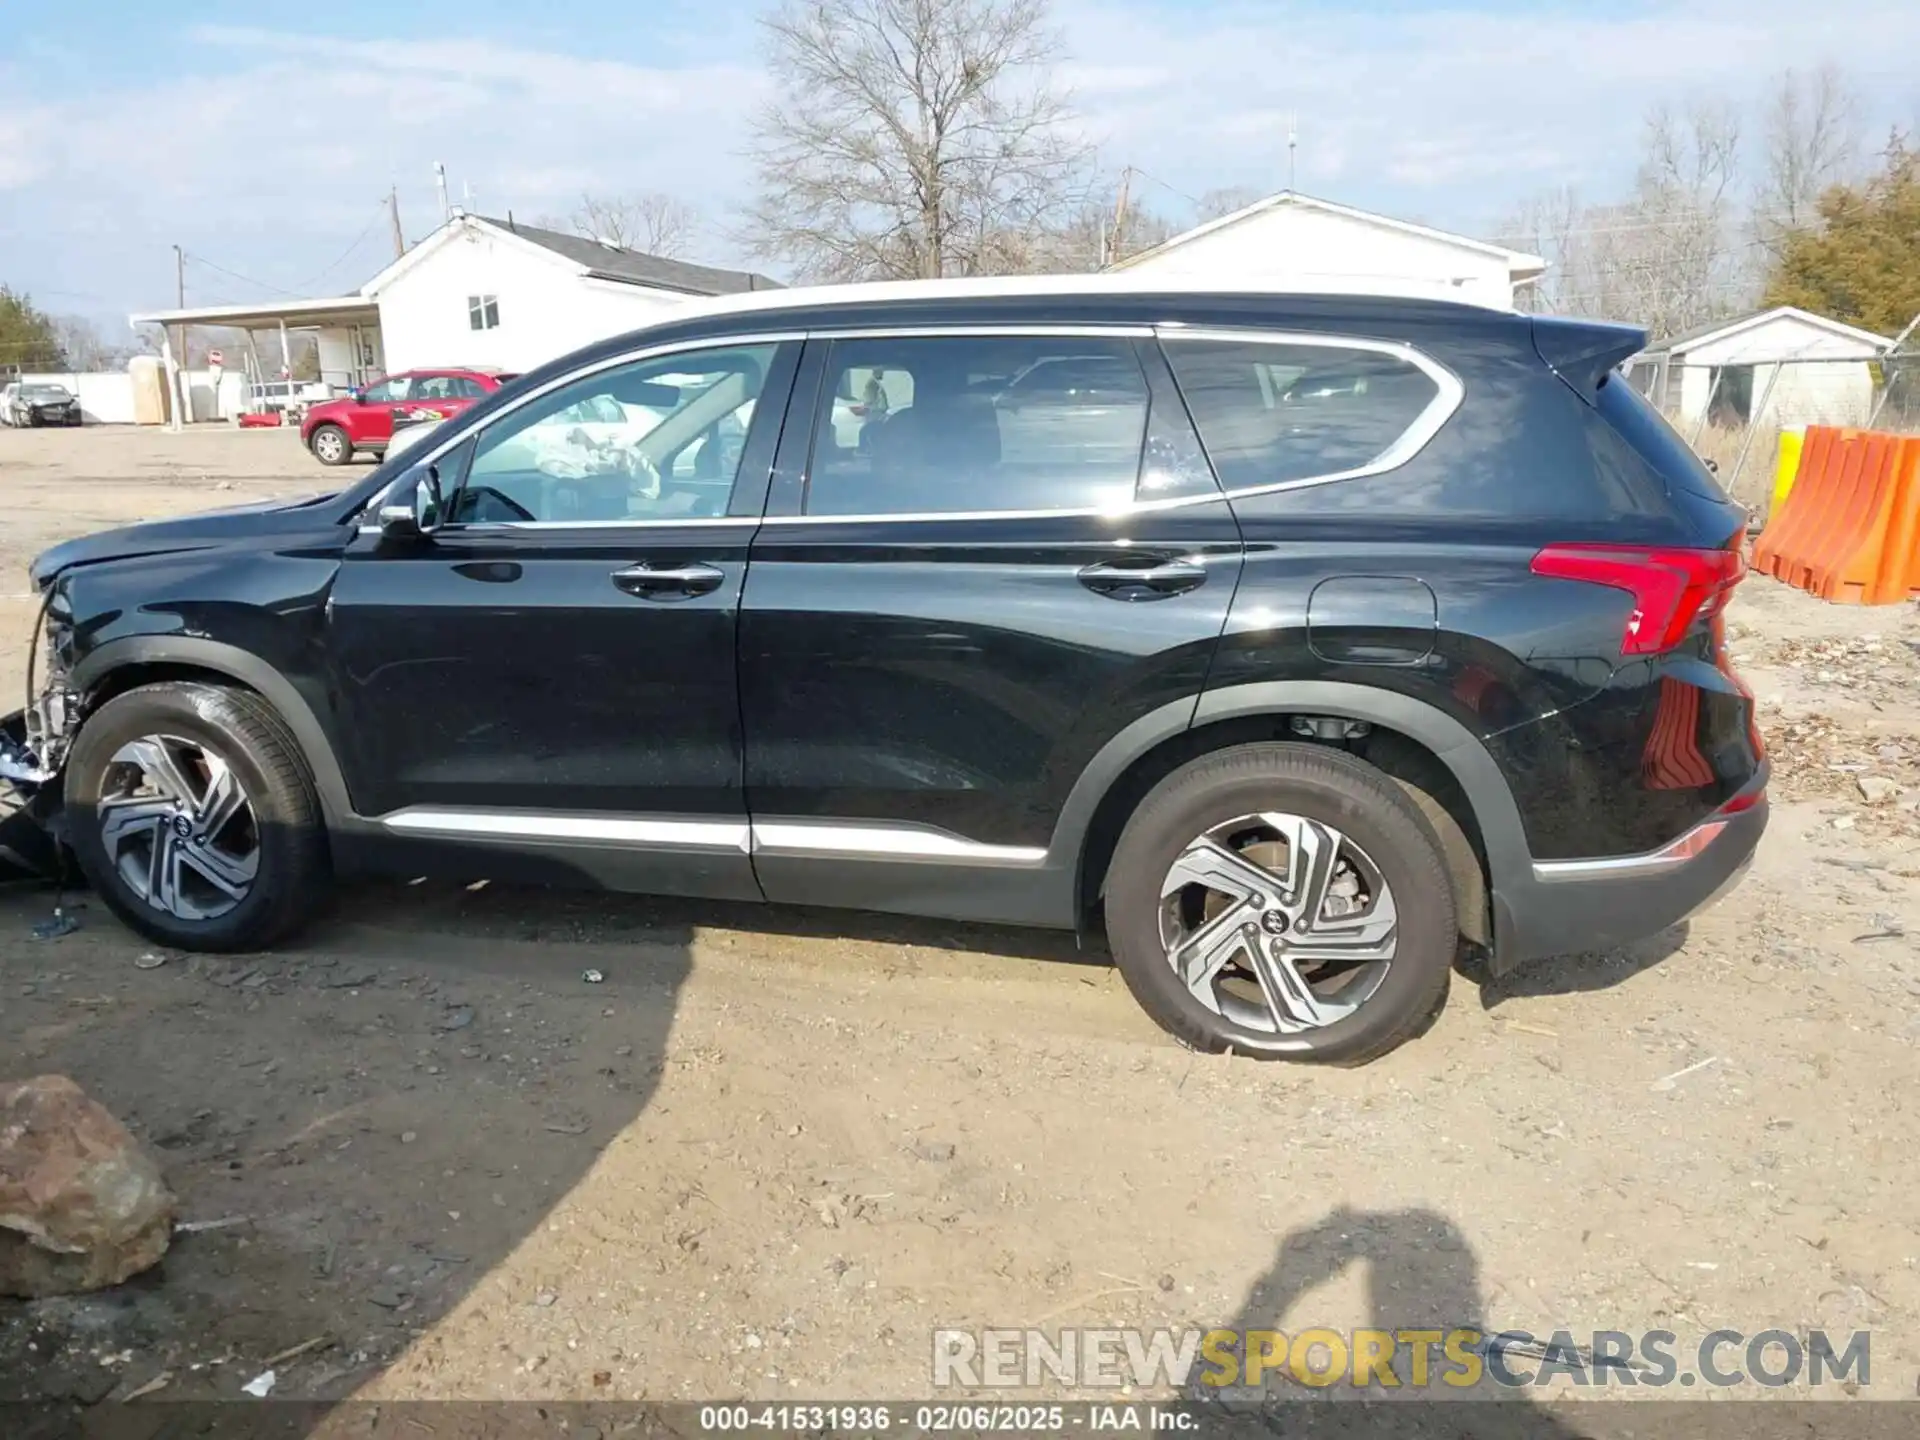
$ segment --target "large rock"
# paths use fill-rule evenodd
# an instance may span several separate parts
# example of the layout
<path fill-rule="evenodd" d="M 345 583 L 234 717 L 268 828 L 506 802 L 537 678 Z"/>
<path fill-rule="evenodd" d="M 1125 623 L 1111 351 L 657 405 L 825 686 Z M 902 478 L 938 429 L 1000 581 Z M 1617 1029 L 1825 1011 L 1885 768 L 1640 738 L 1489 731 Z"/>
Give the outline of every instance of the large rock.
<path fill-rule="evenodd" d="M 176 1205 L 154 1159 L 116 1119 L 65 1076 L 44 1076 L 0 1085 L 0 1295 L 30 1297 L 86 1291 L 116 1284 L 157 1263 L 169 1245 Z"/>

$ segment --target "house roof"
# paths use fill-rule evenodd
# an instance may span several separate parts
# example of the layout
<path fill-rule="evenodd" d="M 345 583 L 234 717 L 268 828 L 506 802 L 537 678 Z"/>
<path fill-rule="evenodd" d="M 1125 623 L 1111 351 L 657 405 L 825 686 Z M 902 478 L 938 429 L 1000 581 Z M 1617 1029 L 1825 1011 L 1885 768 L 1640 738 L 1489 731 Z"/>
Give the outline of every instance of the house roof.
<path fill-rule="evenodd" d="M 248 304 L 225 304 L 135 313 L 129 316 L 131 325 L 152 324 L 169 325 L 190 324 L 252 329 L 272 328 L 283 323 L 291 329 L 377 323 L 378 308 L 360 294 L 336 297 L 296 298 Z"/>
<path fill-rule="evenodd" d="M 1778 318 L 1792 318 L 1879 351 L 1890 349 L 1893 343 L 1889 338 L 1792 306 L 1778 306 L 1740 317 L 1716 321 L 1665 339 L 1649 350 L 1653 354 L 1685 351 L 1753 329 Z"/>
<path fill-rule="evenodd" d="M 1283 191 L 1175 236 L 1157 246 L 1119 262 L 1113 269 L 1127 269 L 1181 246 L 1281 209 L 1293 209 L 1322 213 L 1421 238 L 1506 261 L 1513 281 L 1534 279 L 1545 272 L 1548 263 L 1540 257 L 1489 243 L 1290 191 Z"/>
<path fill-rule="evenodd" d="M 779 282 L 758 273 L 714 268 L 616 246 L 602 241 L 537 227 L 515 221 L 475 215 L 469 218 L 529 241 L 584 266 L 588 275 L 594 278 L 672 290 L 692 295 L 713 296 L 782 288 Z"/>
<path fill-rule="evenodd" d="M 450 220 L 390 263 L 362 287 L 361 294 L 369 299 L 458 237 L 487 230 L 507 242 L 555 256 L 573 266 L 576 274 L 599 280 L 671 291 L 695 297 L 712 297 L 780 289 L 780 283 L 760 274 L 708 267 L 628 249 L 519 222 L 476 215 L 456 210 Z"/>

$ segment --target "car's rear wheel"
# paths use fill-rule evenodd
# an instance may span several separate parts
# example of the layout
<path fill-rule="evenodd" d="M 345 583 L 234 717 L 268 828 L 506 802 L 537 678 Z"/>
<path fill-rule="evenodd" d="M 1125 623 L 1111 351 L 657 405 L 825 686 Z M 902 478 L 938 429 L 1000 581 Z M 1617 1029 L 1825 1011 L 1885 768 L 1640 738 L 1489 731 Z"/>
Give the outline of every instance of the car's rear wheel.
<path fill-rule="evenodd" d="M 289 731 L 265 703 L 249 692 L 187 681 L 139 687 L 106 703 L 84 723 L 69 758 L 64 784 L 74 851 L 87 878 L 106 904 L 131 927 L 162 944 L 207 951 L 254 949 L 271 944 L 310 918 L 326 894 L 330 872 L 322 817 L 309 772 Z"/>
<path fill-rule="evenodd" d="M 331 466 L 344 465 L 351 459 L 353 448 L 345 430 L 334 424 L 322 424 L 315 429 L 309 439 L 309 449 L 321 463 Z"/>
<path fill-rule="evenodd" d="M 1166 778 L 1141 803 L 1121 835 L 1104 888 L 1108 937 L 1123 976 L 1139 1002 L 1167 1031 L 1196 1048 L 1254 1056 L 1355 1064 L 1380 1056 L 1417 1033 L 1444 1001 L 1459 931 L 1439 840 L 1422 814 L 1390 779 L 1351 755 L 1307 744 L 1264 743 L 1231 748 L 1195 760 Z"/>

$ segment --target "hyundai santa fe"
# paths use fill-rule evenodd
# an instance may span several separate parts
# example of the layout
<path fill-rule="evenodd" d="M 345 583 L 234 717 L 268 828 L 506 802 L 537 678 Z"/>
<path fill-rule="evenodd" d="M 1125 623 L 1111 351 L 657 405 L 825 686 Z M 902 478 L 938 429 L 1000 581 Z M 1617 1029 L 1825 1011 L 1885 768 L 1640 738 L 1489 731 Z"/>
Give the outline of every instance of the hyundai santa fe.
<path fill-rule="evenodd" d="M 1643 344 L 1641 331 L 1403 298 L 1157 293 L 1056 281 L 782 292 L 713 303 L 558 360 L 445 422 L 409 453 L 336 495 L 137 526 L 56 546 L 31 568 L 44 608 L 30 708 L 15 720 L 0 765 L 118 916 L 157 942 L 206 951 L 266 947 L 313 915 L 334 875 L 370 870 L 840 907 L 1101 932 L 1138 1002 L 1184 1043 L 1243 1055 L 1360 1062 L 1412 1036 L 1441 1004 L 1455 960 L 1478 953 L 1495 975 L 1536 957 L 1616 946 L 1674 925 L 1738 879 L 1766 825 L 1766 764 L 1750 694 L 1728 663 L 1722 613 L 1740 576 L 1744 514 L 1615 368 Z"/>

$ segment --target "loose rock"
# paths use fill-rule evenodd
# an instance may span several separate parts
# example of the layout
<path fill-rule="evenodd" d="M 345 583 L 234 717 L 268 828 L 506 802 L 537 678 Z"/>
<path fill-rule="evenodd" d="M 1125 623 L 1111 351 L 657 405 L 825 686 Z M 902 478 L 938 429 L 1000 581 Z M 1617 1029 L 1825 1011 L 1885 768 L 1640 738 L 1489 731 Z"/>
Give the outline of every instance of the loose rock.
<path fill-rule="evenodd" d="M 89 1291 L 117 1284 L 155 1264 L 168 1250 L 176 1206 L 155 1160 L 116 1119 L 65 1076 L 44 1076 L 0 1086 L 0 1293 L 24 1298 Z"/>

